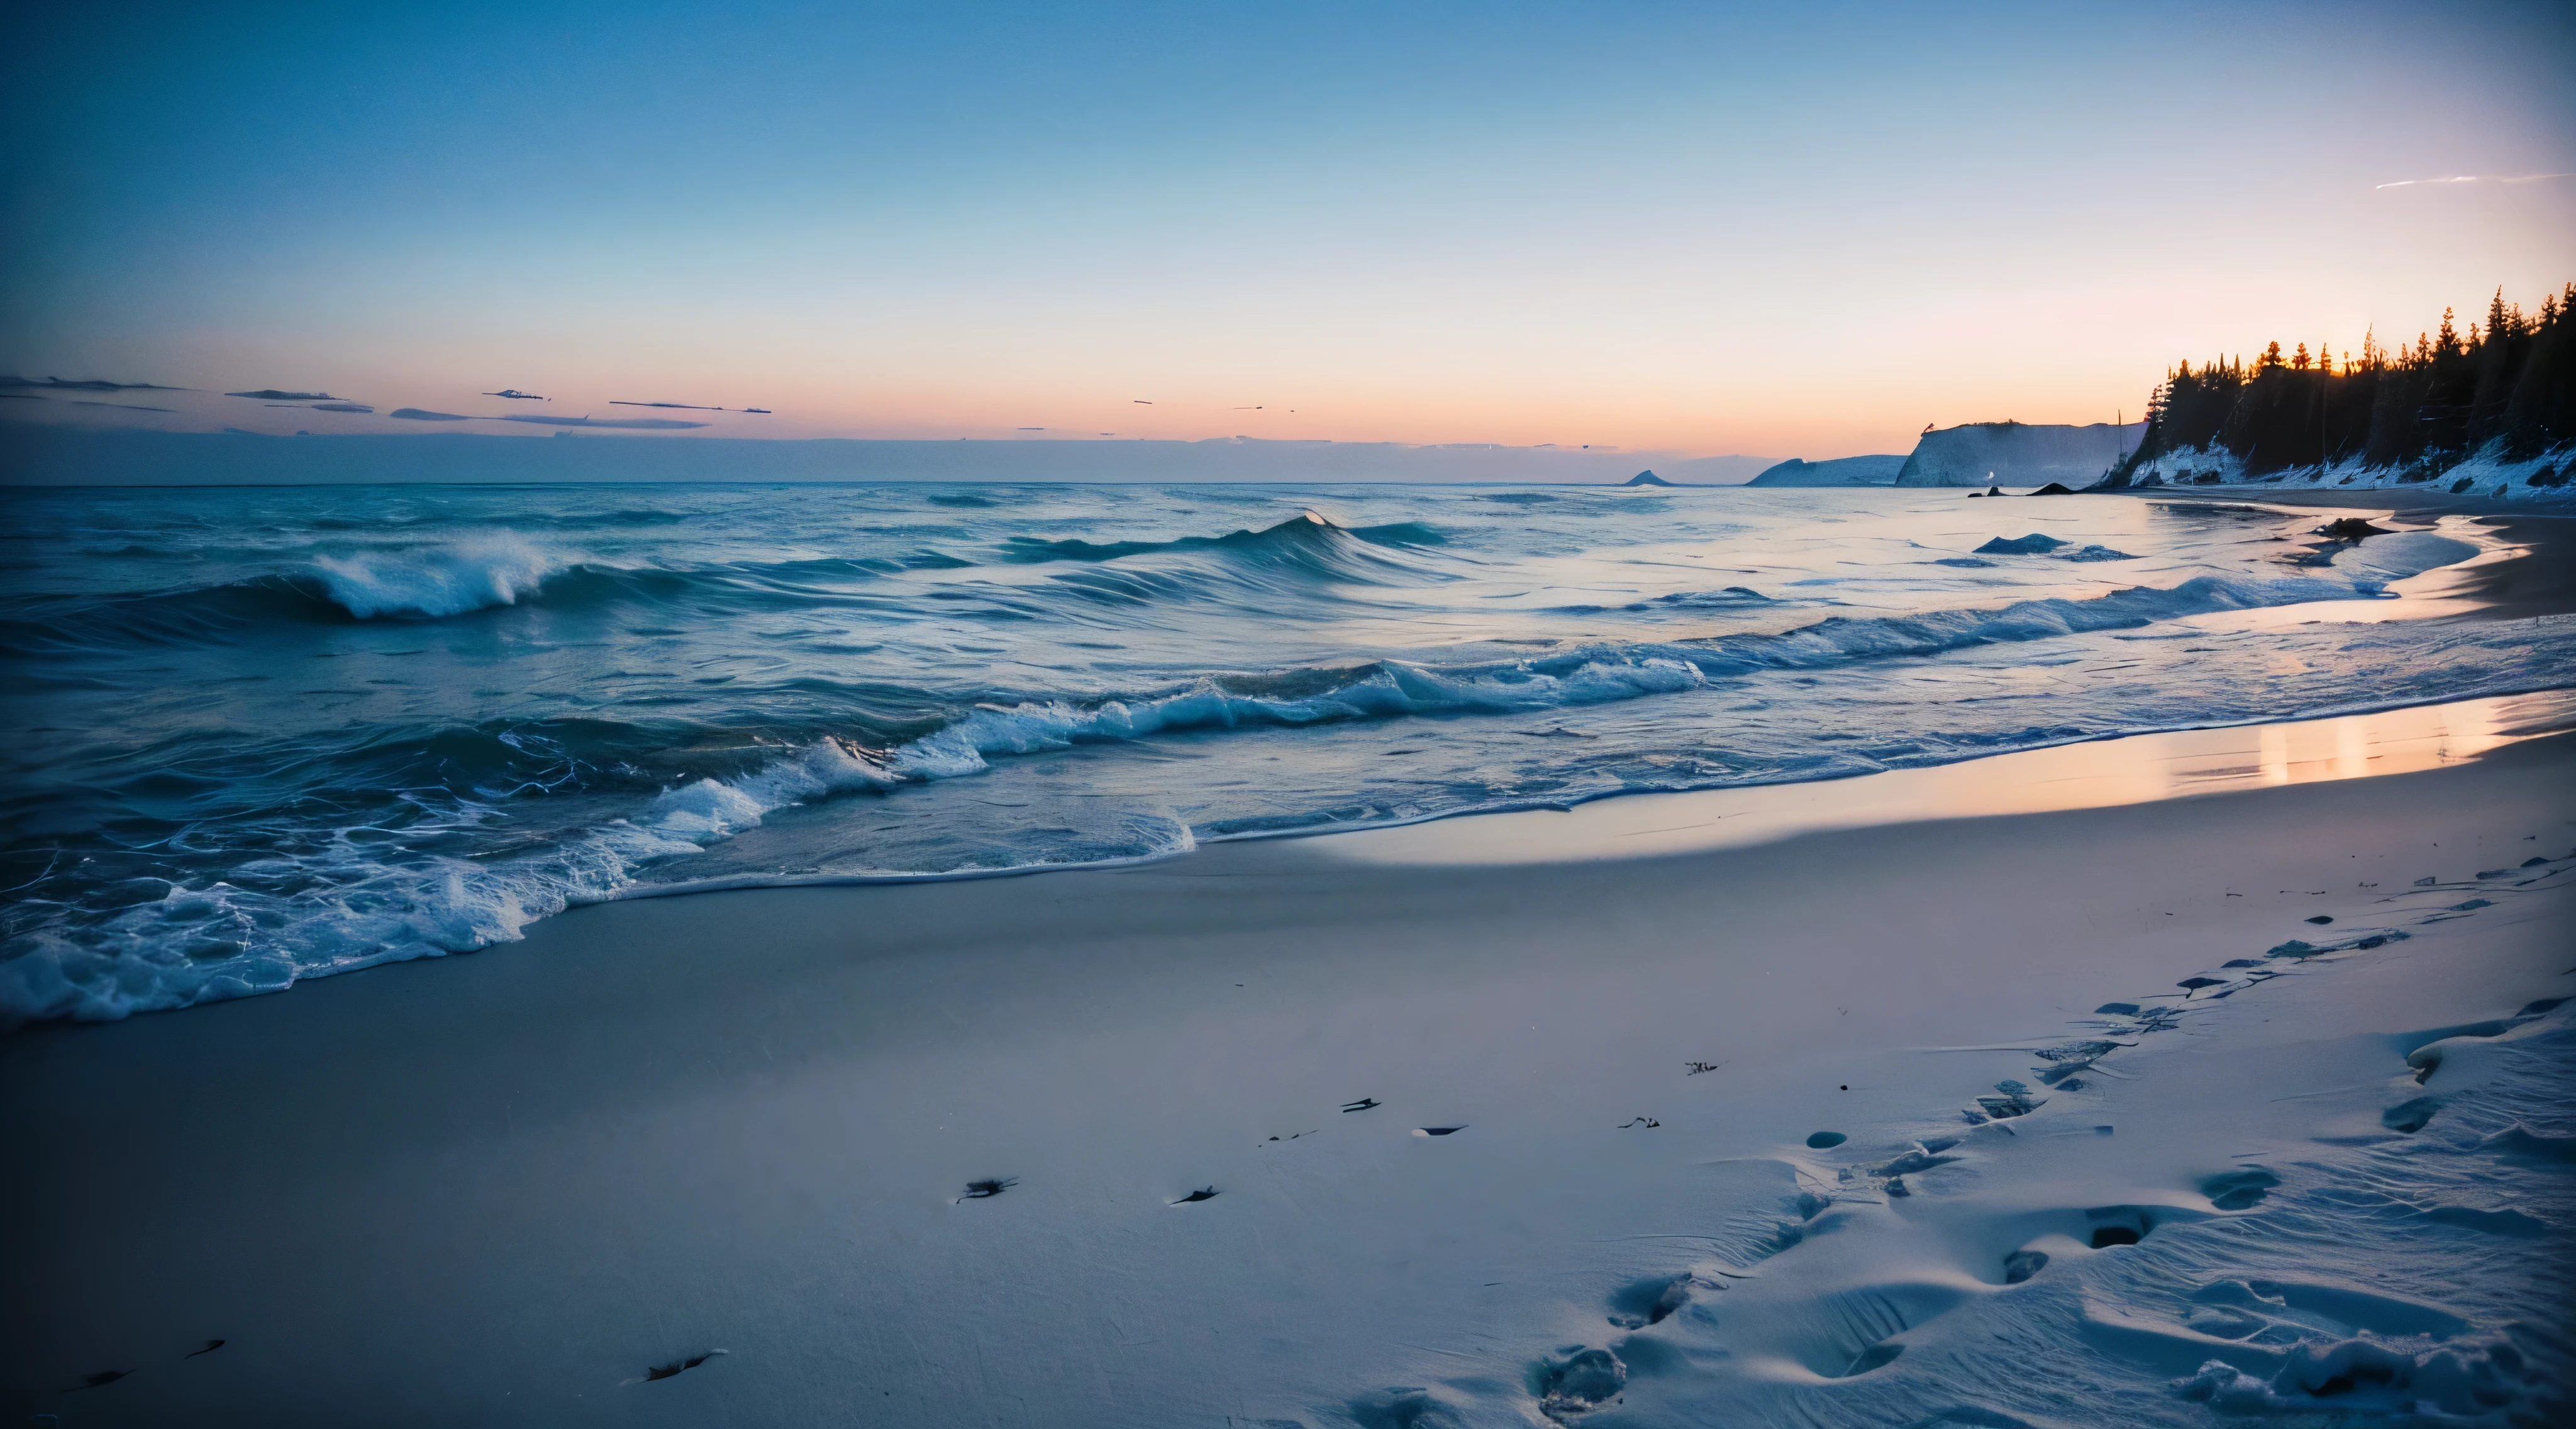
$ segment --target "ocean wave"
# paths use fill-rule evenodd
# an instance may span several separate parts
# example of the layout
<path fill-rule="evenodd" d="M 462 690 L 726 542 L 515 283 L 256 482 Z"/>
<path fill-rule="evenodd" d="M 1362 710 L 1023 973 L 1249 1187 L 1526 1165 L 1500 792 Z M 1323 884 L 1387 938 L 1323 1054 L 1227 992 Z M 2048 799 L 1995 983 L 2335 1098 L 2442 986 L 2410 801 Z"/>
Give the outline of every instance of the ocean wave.
<path fill-rule="evenodd" d="M 540 854 L 502 863 L 450 857 L 407 866 L 380 862 L 355 841 L 241 870 L 242 882 L 166 883 L 159 897 L 129 904 L 95 925 L 55 924 L 25 933 L 0 968 L 0 1027 L 53 1017 L 97 1022 L 284 989 L 296 981 L 395 962 L 467 952 L 520 938 L 527 924 L 581 902 L 598 901 L 630 886 L 638 869 L 654 859 L 695 851 L 698 845 L 625 821 L 612 821 Z M 301 885 L 288 893 L 244 885 L 254 881 Z"/>
<path fill-rule="evenodd" d="M 786 806 L 829 795 L 864 790 L 881 790 L 903 781 L 906 773 L 891 766 L 880 756 L 844 737 L 827 734 L 789 755 L 731 780 L 708 777 L 665 791 L 653 804 L 649 825 L 657 834 L 703 846 L 757 826 L 764 816 Z"/>
<path fill-rule="evenodd" d="M 314 558 L 313 568 L 325 596 L 359 620 L 380 616 L 437 618 L 515 603 L 571 562 L 513 533 L 499 532 L 435 546 Z"/>
<path fill-rule="evenodd" d="M 623 507 L 604 511 L 516 512 L 507 518 L 511 527 L 564 531 L 591 531 L 676 525 L 694 519 L 690 513 L 650 507 Z M 329 515 L 313 517 L 296 523 L 305 529 L 322 532 L 375 532 L 451 528 L 456 524 L 453 514 L 439 510 L 423 510 L 410 513 L 379 513 L 364 519 Z"/>
<path fill-rule="evenodd" d="M 2209 576 L 2168 588 L 2132 587 L 2089 599 L 2041 598 L 2003 606 L 1884 617 L 1835 617 L 1790 631 L 1658 644 L 1590 643 L 1540 656 L 1500 662 L 1447 664 L 1386 659 L 1345 666 L 1202 676 L 1178 687 L 1138 695 L 1091 699 L 1045 698 L 985 703 L 939 731 L 886 752 L 884 766 L 906 777 L 934 780 L 977 771 L 990 756 L 1028 754 L 1086 742 L 1139 740 L 1167 732 L 1253 725 L 1293 726 L 1427 714 L 1514 713 L 1591 705 L 1689 689 L 1765 669 L 1811 669 L 1848 661 L 1934 654 L 1970 646 L 2136 627 L 2189 615 L 2347 596 L 2357 588 L 2302 578 L 2262 581 Z"/>
<path fill-rule="evenodd" d="M 920 600 L 958 600 L 959 592 L 863 594 L 853 588 L 916 572 L 972 569 L 976 561 L 933 549 L 874 556 L 814 556 L 779 561 L 707 563 L 682 567 L 613 563 L 498 528 L 440 542 L 310 554 L 294 567 L 216 585 L 81 596 L 22 596 L 0 626 L 0 653 L 34 657 L 138 644 L 182 644 L 260 625 L 443 619 L 527 604 L 574 611 L 625 601 L 694 603 L 715 610 L 821 610 L 840 605 L 893 615 L 921 613 Z M 1216 537 L 1101 543 L 1012 536 L 993 558 L 1008 566 L 1064 562 L 1082 567 L 1050 577 L 1052 591 L 1093 604 L 1138 605 L 1192 599 L 1206 590 L 1204 573 L 1177 574 L 1108 563 L 1150 553 L 1214 553 L 1249 577 L 1280 571 L 1326 580 L 1380 582 L 1424 575 L 1388 557 L 1444 540 L 1422 522 L 1346 529 L 1310 512 L 1266 528 Z M 1033 615 L 1047 592 L 990 584 L 973 592 L 987 615 Z"/>
<path fill-rule="evenodd" d="M 882 764 L 849 741 L 827 736 L 733 780 L 705 778 L 668 788 L 637 817 L 608 819 L 511 858 L 438 856 L 393 862 L 367 826 L 352 826 L 315 849 L 250 861 L 228 877 L 197 884 L 146 878 L 105 918 L 84 922 L 56 918 L 15 934 L 0 967 L 0 1032 L 37 1020 L 107 1021 L 287 989 L 297 981 L 397 962 L 467 953 L 521 939 L 530 924 L 576 906 L 616 899 L 742 887 L 929 881 L 1124 865 L 1183 853 L 1196 845 L 1192 828 L 1169 814 L 1120 813 L 1080 847 L 932 870 L 896 869 L 823 873 L 786 870 L 698 879 L 644 881 L 645 871 L 744 832 L 781 807 L 895 781 Z M 470 829 L 495 813 L 495 804 L 467 802 L 443 821 L 454 830 Z"/>
<path fill-rule="evenodd" d="M 1212 552 L 1262 563 L 1294 565 L 1333 575 L 1352 573 L 1355 562 L 1366 563 L 1376 558 L 1375 548 L 1395 550 L 1444 544 L 1445 536 L 1427 523 L 1406 522 L 1356 528 L 1341 526 L 1311 509 L 1267 528 L 1238 530 L 1222 536 L 1149 541 L 1132 540 L 1111 542 L 1014 536 L 1002 543 L 1001 560 L 1019 565 L 1060 561 L 1107 562 L 1136 556 L 1175 552 Z"/>
<path fill-rule="evenodd" d="M 2069 567 L 1996 557 L 2015 574 L 1944 586 L 1907 576 L 1908 610 L 1798 612 L 1787 572 L 1840 573 L 1730 529 L 1700 574 L 1673 574 L 1533 509 L 1495 523 L 1434 495 L 1351 497 L 1356 508 L 1427 519 L 1344 526 L 1313 514 L 1220 536 L 1126 541 L 1039 540 L 1037 531 L 1208 529 L 1206 512 L 1275 495 L 1047 496 L 1044 510 L 930 526 L 888 525 L 881 511 L 727 493 L 650 495 L 695 523 L 671 538 L 577 538 L 529 510 L 504 522 L 313 540 L 311 520 L 237 521 L 105 562 L 60 543 L 30 571 L 55 593 L 0 596 L 0 650 L 52 656 L 24 682 L 66 733 L 35 743 L 0 811 L 16 905 L 0 909 L 0 1020 L 109 1017 L 274 989 L 300 978 L 509 941 L 531 920 L 578 903 L 683 888 L 995 873 L 1155 856 L 1207 839 L 1574 801 L 1628 791 L 1824 777 L 2191 721 L 2216 708 L 2272 716 L 2316 708 L 2321 670 L 2402 656 L 2313 654 L 2297 695 L 2257 656 L 2203 660 L 2169 699 L 2086 691 L 2081 668 L 1942 709 L 1937 731 L 1893 735 L 1871 721 L 1923 703 L 1912 673 L 1871 674 L 1866 662 L 2137 627 L 2211 611 L 2363 596 L 2470 546 L 2383 536 L 2322 566 L 2284 568 L 2263 548 L 2206 558 L 2150 532 L 2174 584 L 2062 595 Z M 2404 644 L 2402 658 L 2451 662 L 2390 694 L 2400 703 L 2535 678 L 2530 635 L 2497 629 Z M 1606 620 L 1501 606 L 1522 588 L 1618 591 Z M 1558 711 L 1679 697 L 1677 722 L 1651 707 L 1565 734 Z M 2092 641 L 2039 656 L 1969 656 L 2007 670 L 2110 653 Z M 2048 582 L 2045 598 L 1954 608 L 2011 579 Z M 475 627 L 514 628 L 544 623 L 498 665 Z M 1284 736 L 1279 731 L 1411 721 L 1415 729 Z M 1388 629 L 1458 643 L 1393 647 Z M 1637 539 L 1670 537 L 1670 515 L 1647 518 Z M 461 622 L 455 642 L 411 631 Z"/>
<path fill-rule="evenodd" d="M 855 596 L 848 587 L 909 570 L 962 568 L 970 563 L 929 552 L 886 558 L 834 558 L 688 569 L 610 565 L 506 535 L 430 546 L 315 556 L 298 568 L 215 585 L 101 595 L 21 596 L 0 624 L 0 655 L 37 658 L 135 645 L 186 645 L 263 627 L 450 618 L 496 609 L 537 605 L 574 612 L 628 602 L 650 605 L 694 601 L 714 609 L 823 609 L 840 604 L 889 609 L 888 600 Z"/>
<path fill-rule="evenodd" d="M 2002 606 L 1883 617 L 1836 617 L 1784 632 L 1651 644 L 1593 642 L 1510 661 L 1462 662 L 1384 659 L 1334 666 L 1204 674 L 1156 689 L 1108 696 L 1043 695 L 980 702 L 927 735 L 874 749 L 834 734 L 745 776 L 702 780 L 672 798 L 670 830 L 716 838 L 756 825 L 760 816 L 805 797 L 964 777 L 984 771 L 992 758 L 1031 755 L 1092 743 L 1135 742 L 1166 734 L 1245 727 L 1292 727 L 1434 715 L 1516 714 L 1598 705 L 1699 688 L 1765 670 L 1814 670 L 1855 661 L 1931 655 L 1973 646 L 2139 627 L 2188 615 L 2345 597 L 2368 587 L 2301 576 L 2266 581 L 2207 576 L 2172 587 L 2131 587 L 2088 599 L 2046 598 Z"/>

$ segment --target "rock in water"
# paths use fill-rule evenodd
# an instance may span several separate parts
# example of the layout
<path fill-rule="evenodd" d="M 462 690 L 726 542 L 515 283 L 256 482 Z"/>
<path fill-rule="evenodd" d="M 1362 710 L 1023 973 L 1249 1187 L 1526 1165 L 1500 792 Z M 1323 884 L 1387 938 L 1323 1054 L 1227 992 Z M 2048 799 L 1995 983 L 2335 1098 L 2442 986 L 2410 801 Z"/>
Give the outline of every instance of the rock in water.
<path fill-rule="evenodd" d="M 2065 545 L 2063 541 L 2038 533 L 2032 533 L 2020 538 L 1995 538 L 1975 549 L 1975 555 L 1999 554 L 2044 554 Z"/>

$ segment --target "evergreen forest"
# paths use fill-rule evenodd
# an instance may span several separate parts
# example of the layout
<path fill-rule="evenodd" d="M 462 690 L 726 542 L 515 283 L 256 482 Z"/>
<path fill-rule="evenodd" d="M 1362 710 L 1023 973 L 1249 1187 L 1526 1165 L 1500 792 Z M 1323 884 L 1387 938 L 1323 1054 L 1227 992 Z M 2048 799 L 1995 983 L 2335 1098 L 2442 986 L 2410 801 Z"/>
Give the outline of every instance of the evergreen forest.
<path fill-rule="evenodd" d="M 2496 292 L 2483 323 L 2471 321 L 2464 335 L 2447 309 L 2437 329 L 2391 351 L 2366 334 L 2359 352 L 2334 355 L 2299 343 L 2287 356 L 2275 340 L 2249 365 L 2240 358 L 2220 358 L 2195 369 L 2186 360 L 2169 371 L 2150 401 L 2147 430 L 2136 452 L 2113 471 L 2106 484 L 2125 487 L 2136 468 L 2160 455 L 2197 450 L 2233 454 L 2251 479 L 2289 470 L 2350 464 L 2399 468 L 2402 480 L 2426 480 L 2495 442 L 2502 457 L 2527 458 L 2576 442 L 2576 284 L 2570 284 L 2529 316 Z M 2533 480 L 2554 484 L 2567 478 L 2552 472 Z"/>

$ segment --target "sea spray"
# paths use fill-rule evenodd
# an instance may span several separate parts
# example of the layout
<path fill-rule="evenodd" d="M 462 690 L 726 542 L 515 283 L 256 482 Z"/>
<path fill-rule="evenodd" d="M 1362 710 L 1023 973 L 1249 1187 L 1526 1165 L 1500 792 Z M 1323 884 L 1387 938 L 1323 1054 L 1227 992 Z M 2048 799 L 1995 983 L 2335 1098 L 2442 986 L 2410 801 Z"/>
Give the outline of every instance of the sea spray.
<path fill-rule="evenodd" d="M 512 604 L 538 589 L 544 580 L 569 562 L 514 533 L 501 531 L 474 535 L 438 546 L 376 550 L 342 556 L 315 556 L 312 565 L 330 598 L 360 620 L 381 616 L 433 618 Z"/>

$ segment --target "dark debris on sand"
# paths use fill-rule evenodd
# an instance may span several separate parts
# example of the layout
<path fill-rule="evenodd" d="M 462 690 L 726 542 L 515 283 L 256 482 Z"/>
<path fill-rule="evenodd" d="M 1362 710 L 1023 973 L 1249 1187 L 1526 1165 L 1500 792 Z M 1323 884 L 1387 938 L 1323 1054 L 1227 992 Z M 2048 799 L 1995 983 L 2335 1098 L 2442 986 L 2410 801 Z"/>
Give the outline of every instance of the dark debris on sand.
<path fill-rule="evenodd" d="M 657 1381 L 674 1377 L 686 1370 L 696 1368 L 721 1351 L 711 1351 L 664 1365 L 649 1367 L 645 1376 L 647 1382 Z"/>

